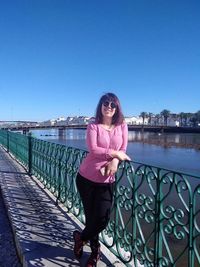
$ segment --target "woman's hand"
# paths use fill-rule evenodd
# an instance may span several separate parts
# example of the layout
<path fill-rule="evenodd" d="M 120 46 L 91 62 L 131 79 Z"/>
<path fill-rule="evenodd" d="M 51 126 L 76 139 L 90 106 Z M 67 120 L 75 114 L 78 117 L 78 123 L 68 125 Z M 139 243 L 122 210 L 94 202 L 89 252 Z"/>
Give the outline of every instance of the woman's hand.
<path fill-rule="evenodd" d="M 117 172 L 119 161 L 117 158 L 115 158 L 107 164 L 105 174 L 107 176 L 111 176 L 115 174 Z"/>
<path fill-rule="evenodd" d="M 129 160 L 130 161 L 131 159 L 125 152 L 121 151 L 115 151 L 113 150 L 111 155 L 112 155 L 113 158 L 106 166 L 102 167 L 100 171 L 103 176 L 111 176 L 115 174 L 117 172 L 119 161 Z"/>
<path fill-rule="evenodd" d="M 113 150 L 111 154 L 112 157 L 115 158 L 119 159 L 120 161 L 129 160 L 130 162 L 131 159 L 125 152 L 121 151 L 117 151 Z"/>

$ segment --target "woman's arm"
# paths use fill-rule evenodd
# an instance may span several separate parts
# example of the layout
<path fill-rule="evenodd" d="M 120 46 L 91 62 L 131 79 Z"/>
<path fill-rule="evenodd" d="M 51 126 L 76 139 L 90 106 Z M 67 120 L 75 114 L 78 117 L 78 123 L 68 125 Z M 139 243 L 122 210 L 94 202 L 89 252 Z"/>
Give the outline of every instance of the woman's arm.
<path fill-rule="evenodd" d="M 105 170 L 105 175 L 110 176 L 108 175 L 112 175 L 116 173 L 118 168 L 119 162 L 125 160 L 131 160 L 129 156 L 126 153 L 127 146 L 128 142 L 128 129 L 127 124 L 123 124 L 121 128 L 122 128 L 122 130 L 123 142 L 121 147 L 119 151 L 112 150 L 111 153 L 111 154 L 113 157 L 113 158 L 108 164 Z"/>
<path fill-rule="evenodd" d="M 120 160 L 120 161 L 127 160 L 131 160 L 129 156 L 126 153 L 127 146 L 128 142 L 128 127 L 126 123 L 123 123 L 121 127 L 122 130 L 123 142 L 119 150 L 112 150 L 109 152 L 111 157 L 114 158 L 116 158 Z"/>

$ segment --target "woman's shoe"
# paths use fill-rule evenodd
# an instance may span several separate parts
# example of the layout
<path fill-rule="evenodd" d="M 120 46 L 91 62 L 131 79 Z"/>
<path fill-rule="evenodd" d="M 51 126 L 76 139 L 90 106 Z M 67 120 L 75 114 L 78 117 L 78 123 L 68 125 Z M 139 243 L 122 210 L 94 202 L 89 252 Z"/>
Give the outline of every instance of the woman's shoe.
<path fill-rule="evenodd" d="M 77 259 L 80 259 L 83 253 L 83 247 L 85 244 L 84 240 L 83 242 L 81 238 L 81 234 L 80 232 L 76 230 L 76 231 L 73 232 L 74 244 L 74 254 Z"/>
<path fill-rule="evenodd" d="M 98 260 L 99 262 L 100 256 L 100 244 L 97 246 L 93 246 L 91 247 L 92 251 L 90 256 L 87 262 L 85 267 L 96 267 L 97 265 Z"/>

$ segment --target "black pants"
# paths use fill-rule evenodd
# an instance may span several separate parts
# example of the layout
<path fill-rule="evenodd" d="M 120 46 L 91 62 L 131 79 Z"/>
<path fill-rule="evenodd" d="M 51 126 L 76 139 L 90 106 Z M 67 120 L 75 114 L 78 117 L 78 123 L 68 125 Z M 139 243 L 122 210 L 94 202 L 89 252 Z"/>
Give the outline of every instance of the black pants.
<path fill-rule="evenodd" d="M 107 225 L 110 218 L 110 214 L 112 205 L 114 184 L 101 184 L 93 182 L 88 180 L 83 177 L 78 173 L 76 182 L 77 186 L 83 205 L 86 218 L 86 224 L 84 229 L 82 233 L 82 241 L 90 241 L 91 245 L 93 244 L 97 244 L 99 239 L 98 235 L 101 231 L 105 229 Z"/>

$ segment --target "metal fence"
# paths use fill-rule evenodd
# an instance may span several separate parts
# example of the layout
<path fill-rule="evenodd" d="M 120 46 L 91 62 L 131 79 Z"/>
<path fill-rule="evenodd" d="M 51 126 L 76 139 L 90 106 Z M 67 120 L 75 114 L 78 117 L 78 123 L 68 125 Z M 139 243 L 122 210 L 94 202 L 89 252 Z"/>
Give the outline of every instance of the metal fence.
<path fill-rule="evenodd" d="M 122 162 L 119 167 L 116 177 L 114 200 L 111 217 L 108 227 L 101 234 L 101 240 L 118 258 L 128 266 L 139 266 L 140 264 L 147 267 L 164 267 L 169 266 L 180 267 L 195 267 L 200 266 L 200 177 L 164 169 L 136 162 Z M 30 174 L 36 176 L 56 197 L 58 202 L 62 202 L 81 222 L 85 223 L 83 208 L 76 187 L 75 178 L 80 164 L 83 158 L 87 155 L 87 151 L 82 150 L 41 140 L 28 136 L 3 130 L 0 130 L 0 144 L 11 153 L 22 163 Z"/>

